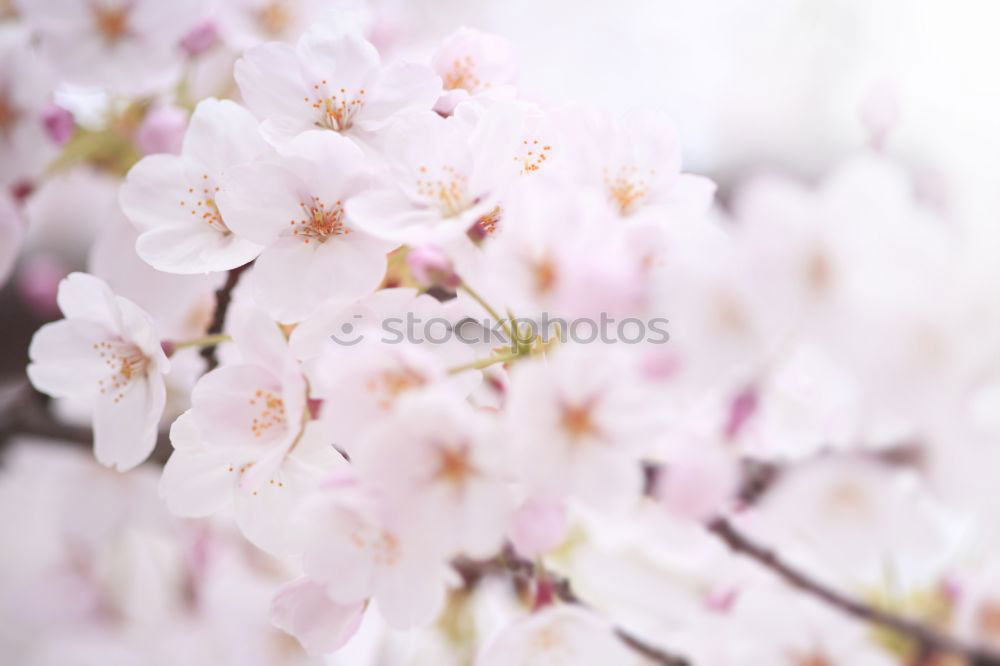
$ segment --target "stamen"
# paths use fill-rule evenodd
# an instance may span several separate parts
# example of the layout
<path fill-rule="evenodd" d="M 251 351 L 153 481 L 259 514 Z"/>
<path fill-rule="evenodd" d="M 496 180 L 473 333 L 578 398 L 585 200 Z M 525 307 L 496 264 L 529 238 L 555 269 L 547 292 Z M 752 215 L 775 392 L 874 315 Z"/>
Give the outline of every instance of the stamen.
<path fill-rule="evenodd" d="M 188 209 L 190 214 L 224 235 L 228 235 L 232 233 L 226 225 L 218 208 L 214 197 L 219 192 L 220 188 L 209 181 L 209 174 L 202 174 L 203 186 L 199 195 L 194 187 L 189 187 L 187 192 L 192 198 L 197 197 L 191 205 L 186 199 L 179 200 L 179 206 Z"/>
<path fill-rule="evenodd" d="M 126 390 L 132 381 L 145 378 L 149 360 L 145 355 L 136 345 L 119 340 L 94 343 L 92 347 L 111 372 L 109 376 L 98 380 L 98 387 L 101 394 L 113 394 L 113 402 L 118 404 L 123 398 Z"/>
<path fill-rule="evenodd" d="M 465 176 L 448 165 L 442 165 L 441 169 L 442 175 L 438 178 L 417 178 L 416 182 L 417 194 L 431 200 L 438 208 L 444 217 L 454 217 L 466 210 L 473 203 L 467 199 L 467 185 Z M 428 170 L 426 166 L 421 166 L 420 174 L 427 174 Z"/>
<path fill-rule="evenodd" d="M 123 39 L 129 33 L 128 16 L 132 8 L 131 2 L 126 2 L 116 7 L 102 6 L 97 0 L 93 0 L 90 4 L 93 20 L 98 31 L 107 43 L 112 45 Z"/>
<path fill-rule="evenodd" d="M 289 220 L 289 224 L 292 228 L 292 235 L 302 238 L 304 243 L 308 244 L 313 241 L 322 243 L 333 237 L 351 234 L 351 229 L 344 224 L 342 200 L 338 200 L 329 208 L 316 197 L 312 197 L 309 203 L 300 202 L 304 217 L 299 220 Z"/>
<path fill-rule="evenodd" d="M 341 88 L 331 94 L 327 94 L 328 82 L 324 80 L 313 85 L 313 97 L 305 96 L 304 101 L 312 108 L 320 112 L 320 119 L 315 122 L 315 126 L 336 131 L 343 131 L 351 128 L 354 117 L 364 104 L 365 89 L 359 89 L 356 94 L 348 92 L 347 88 Z"/>
<path fill-rule="evenodd" d="M 254 437 L 259 438 L 273 428 L 284 428 L 287 424 L 285 408 L 282 398 L 276 394 L 266 389 L 257 389 L 248 403 L 252 406 L 259 406 L 260 411 L 257 416 L 252 419 L 250 430 Z"/>
<path fill-rule="evenodd" d="M 617 175 L 612 176 L 605 168 L 604 177 L 604 182 L 611 200 L 618 209 L 621 215 L 628 215 L 634 211 L 638 203 L 649 193 L 649 186 L 639 173 L 637 167 L 621 167 Z M 649 170 L 649 176 L 655 175 L 655 171 Z"/>

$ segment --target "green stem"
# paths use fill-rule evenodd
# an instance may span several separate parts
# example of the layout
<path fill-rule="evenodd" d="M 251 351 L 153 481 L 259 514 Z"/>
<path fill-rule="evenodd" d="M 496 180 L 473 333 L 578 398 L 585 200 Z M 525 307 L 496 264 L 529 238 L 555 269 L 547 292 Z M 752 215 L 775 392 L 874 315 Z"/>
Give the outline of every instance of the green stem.
<path fill-rule="evenodd" d="M 449 374 L 456 374 L 468 370 L 483 369 L 492 365 L 516 359 L 521 354 L 516 351 L 511 351 L 494 355 L 494 356 L 478 360 L 465 364 L 453 367 L 448 370 Z"/>
<path fill-rule="evenodd" d="M 498 314 L 496 310 L 477 292 L 470 287 L 464 280 L 459 287 L 471 297 L 497 322 L 503 322 L 502 326 L 505 332 L 513 339 L 513 332 L 508 322 Z"/>
<path fill-rule="evenodd" d="M 201 337 L 175 343 L 173 346 L 175 350 L 192 347 L 205 347 L 212 346 L 231 341 L 233 339 L 227 334 L 218 334 L 214 335 L 208 335 Z"/>

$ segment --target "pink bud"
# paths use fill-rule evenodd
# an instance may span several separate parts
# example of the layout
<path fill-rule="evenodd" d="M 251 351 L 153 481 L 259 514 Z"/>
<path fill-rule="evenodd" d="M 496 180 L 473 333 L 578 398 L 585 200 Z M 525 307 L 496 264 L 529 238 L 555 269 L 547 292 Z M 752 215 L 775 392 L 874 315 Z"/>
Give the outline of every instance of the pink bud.
<path fill-rule="evenodd" d="M 71 136 L 74 130 L 74 119 L 71 112 L 55 104 L 49 104 L 42 112 L 42 120 L 47 133 L 52 140 L 58 144 L 65 143 Z"/>
<path fill-rule="evenodd" d="M 434 246 L 423 246 L 411 250 L 407 256 L 407 263 L 413 276 L 420 285 L 424 287 L 440 286 L 452 289 L 457 288 L 461 283 L 460 277 L 456 274 L 449 258 L 438 248 Z"/>
<path fill-rule="evenodd" d="M 213 46 L 216 42 L 218 38 L 218 30 L 214 22 L 210 20 L 206 20 L 196 26 L 189 31 L 186 36 L 182 38 L 180 44 L 183 49 L 189 56 L 194 57 L 204 52 Z"/>
<path fill-rule="evenodd" d="M 40 317 L 47 319 L 56 318 L 59 314 L 59 308 L 57 304 L 57 296 L 59 283 L 70 272 L 65 264 L 55 256 L 44 254 L 38 254 L 26 259 L 18 272 L 16 283 L 16 287 L 22 299 L 27 306 Z"/>
<path fill-rule="evenodd" d="M 702 521 L 715 517 L 730 505 L 738 489 L 738 476 L 735 463 L 722 449 L 707 442 L 693 440 L 670 459 L 656 489 L 656 496 L 672 514 L 691 520 Z"/>
<path fill-rule="evenodd" d="M 731 440 L 738 436 L 748 421 L 753 416 L 757 409 L 758 403 L 756 390 L 752 387 L 748 387 L 736 395 L 731 404 L 727 421 L 724 430 L 724 434 L 727 439 Z"/>
<path fill-rule="evenodd" d="M 163 153 L 179 153 L 187 125 L 187 112 L 175 106 L 163 106 L 151 109 L 146 115 L 136 132 L 135 137 L 136 144 L 144 154 Z"/>
<path fill-rule="evenodd" d="M 532 497 L 522 504 L 514 514 L 507 536 L 520 556 L 531 559 L 558 546 L 564 539 L 568 524 L 565 506 L 560 502 L 548 498 Z"/>

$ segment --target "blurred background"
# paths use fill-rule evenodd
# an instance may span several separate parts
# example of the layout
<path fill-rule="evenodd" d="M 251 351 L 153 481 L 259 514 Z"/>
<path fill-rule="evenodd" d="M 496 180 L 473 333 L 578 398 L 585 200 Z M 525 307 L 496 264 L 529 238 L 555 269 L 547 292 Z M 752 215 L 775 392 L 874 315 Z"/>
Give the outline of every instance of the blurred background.
<path fill-rule="evenodd" d="M 1000 206 L 1000 39 L 1000 3 L 977 0 L 615 0 L 379 0 L 350 2 L 309 0 L 208 0 L 190 30 L 213 24 L 216 31 L 184 52 L 183 87 L 142 97 L 138 107 L 102 85 L 67 83 L 54 74 L 54 107 L 71 113 L 68 135 L 46 116 L 48 136 L 27 147 L 0 139 L 0 175 L 24 232 L 23 247 L 0 296 L 0 444 L 5 452 L 0 479 L 0 523 L 6 527 L 0 563 L 1 654 L 15 654 L 43 624 L 57 621 L 76 628 L 81 617 L 110 617 L 129 627 L 125 640 L 88 629 L 33 652 L 30 664 L 136 663 L 127 645 L 144 645 L 150 663 L 307 663 L 292 640 L 268 626 L 266 611 L 270 593 L 286 576 L 279 565 L 252 551 L 228 526 L 171 519 L 157 502 L 154 473 L 120 477 L 96 466 L 70 409 L 63 426 L 21 410 L 28 341 L 40 324 L 58 317 L 54 289 L 64 274 L 100 263 L 108 274 L 137 258 L 127 255 L 129 231 L 121 231 L 116 186 L 128 165 L 143 153 L 174 149 L 190 100 L 232 93 L 231 67 L 240 50 L 269 36 L 292 41 L 304 26 L 331 8 L 351 10 L 385 56 L 425 60 L 441 39 L 463 24 L 500 34 L 513 42 L 520 64 L 519 84 L 524 97 L 546 103 L 577 101 L 623 110 L 644 104 L 666 110 L 678 125 L 687 171 L 707 175 L 719 183 L 719 205 L 724 207 L 741 184 L 762 173 L 779 172 L 813 184 L 849 156 L 872 150 L 883 151 L 909 172 L 923 202 L 992 232 Z M 34 38 L 28 5 L 54 12 L 74 0 L 0 0 L 1 30 Z M 259 11 L 267 4 L 304 20 L 263 30 L 218 28 L 242 6 Z M 163 286 L 163 307 L 205 317 L 214 284 L 201 283 L 199 292 Z M 0 95 L 37 74 L 14 61 L 9 51 L 0 65 Z M 103 153 L 86 153 L 78 137 L 104 132 L 113 116 L 113 146 Z M 194 605 L 224 629 L 204 638 L 188 610 Z"/>

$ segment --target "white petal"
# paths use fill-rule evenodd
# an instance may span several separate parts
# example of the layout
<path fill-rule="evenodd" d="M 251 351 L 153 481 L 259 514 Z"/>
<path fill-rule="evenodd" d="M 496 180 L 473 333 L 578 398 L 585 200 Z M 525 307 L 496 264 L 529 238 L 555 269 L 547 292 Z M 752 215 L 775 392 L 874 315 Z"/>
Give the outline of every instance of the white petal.
<path fill-rule="evenodd" d="M 288 583 L 279 590 L 271 603 L 271 620 L 274 625 L 292 635 L 299 641 L 309 654 L 318 655 L 334 652 L 345 645 L 359 628 L 367 602 L 360 602 L 344 605 L 333 602 L 324 591 L 323 586 L 306 578 L 300 578 Z"/>
<path fill-rule="evenodd" d="M 136 243 L 136 251 L 144 261 L 160 271 L 182 274 L 193 274 L 227 270 L 241 266 L 254 259 L 261 250 L 261 246 L 235 235 L 217 231 L 205 224 L 198 223 L 187 225 L 178 225 L 154 229 L 142 233 Z"/>
<path fill-rule="evenodd" d="M 232 498 L 234 478 L 227 461 L 205 448 L 199 431 L 189 410 L 180 416 L 171 427 L 170 437 L 174 450 L 164 467 L 159 486 L 159 493 L 172 513 L 179 516 L 196 517 L 208 516 L 217 512 Z"/>
<path fill-rule="evenodd" d="M 258 131 L 257 122 L 251 113 L 235 102 L 210 98 L 200 102 L 192 115 L 184 141 L 182 154 L 207 168 L 217 178 L 221 178 L 227 170 L 237 165 L 249 162 L 269 150 L 268 146 Z"/>
<path fill-rule="evenodd" d="M 386 66 L 379 74 L 375 85 L 376 94 L 364 104 L 356 124 L 363 130 L 374 130 L 384 125 L 400 112 L 409 109 L 429 110 L 434 106 L 442 91 L 441 80 L 433 70 L 425 65 L 401 62 L 396 62 Z"/>
<path fill-rule="evenodd" d="M 98 382 L 108 374 L 108 368 L 93 345 L 112 338 L 114 334 L 99 324 L 85 320 L 61 320 L 42 326 L 33 336 L 29 350 L 29 356 L 32 361 L 27 368 L 27 374 L 35 388 L 54 397 L 87 396 L 98 393 L 99 388 Z"/>
<path fill-rule="evenodd" d="M 106 392 L 98 398 L 94 416 L 94 437 L 95 457 L 102 464 L 125 472 L 144 461 L 152 451 L 156 443 L 158 423 L 163 411 L 166 394 L 164 382 L 158 373 L 144 379 L 132 380 L 122 392 Z"/>
<path fill-rule="evenodd" d="M 187 225 L 191 207 L 182 206 L 180 202 L 187 193 L 189 186 L 184 167 L 184 159 L 176 155 L 158 154 L 144 157 L 131 168 L 119 192 L 119 204 L 128 219 L 142 231 L 162 226 Z"/>
<path fill-rule="evenodd" d="M 86 273 L 73 272 L 60 282 L 57 299 L 61 311 L 67 319 L 85 319 L 102 324 L 116 333 L 122 333 L 122 324 L 121 317 L 114 294 L 108 285 L 102 280 Z"/>
<path fill-rule="evenodd" d="M 280 379 L 262 367 L 249 365 L 232 365 L 219 368 L 203 376 L 193 389 L 191 400 L 195 420 L 205 439 L 206 447 L 241 447 L 251 445 L 259 445 L 262 456 L 267 452 L 267 446 L 276 444 L 285 438 L 288 430 L 283 421 L 275 421 L 275 410 L 268 407 L 267 401 L 281 395 Z"/>

